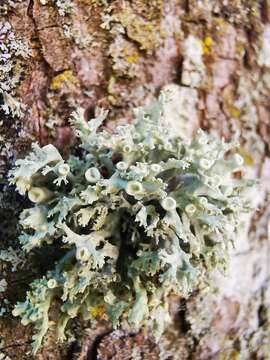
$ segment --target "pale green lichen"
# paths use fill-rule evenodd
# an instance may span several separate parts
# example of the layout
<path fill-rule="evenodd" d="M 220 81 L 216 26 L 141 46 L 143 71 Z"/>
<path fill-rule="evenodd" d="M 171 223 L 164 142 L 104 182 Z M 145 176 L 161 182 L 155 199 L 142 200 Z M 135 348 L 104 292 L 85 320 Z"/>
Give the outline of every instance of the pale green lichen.
<path fill-rule="evenodd" d="M 81 142 L 82 156 L 71 156 L 65 161 L 54 146 L 48 145 L 42 148 L 34 144 L 32 153 L 24 159 L 18 160 L 10 175 L 10 180 L 21 194 L 25 194 L 36 203 L 33 207 L 22 212 L 20 222 L 23 230 L 20 239 L 23 249 L 27 252 L 47 244 L 63 256 L 53 269 L 48 270 L 47 275 L 33 282 L 25 302 L 18 303 L 12 313 L 16 316 L 21 316 L 23 324 L 33 324 L 36 332 L 34 336 L 34 351 L 38 350 L 47 331 L 55 328 L 59 339 L 65 339 L 64 331 L 69 319 L 79 316 L 94 323 L 99 318 L 110 319 L 116 328 L 125 320 L 136 330 L 146 325 L 158 339 L 170 320 L 167 299 L 170 294 L 186 296 L 208 277 L 210 270 L 217 269 L 223 271 L 226 266 L 229 246 L 233 242 L 241 213 L 250 209 L 242 193 L 251 182 L 235 177 L 234 173 L 243 170 L 242 158 L 234 152 L 235 144 L 229 144 L 209 136 L 200 130 L 192 141 L 186 141 L 174 132 L 164 115 L 163 107 L 166 97 L 163 93 L 159 100 L 144 108 L 136 108 L 134 124 L 118 126 L 114 134 L 100 128 L 108 113 L 100 110 L 96 118 L 88 122 L 84 121 L 83 110 L 79 110 L 72 115 L 71 122 Z M 60 302 L 59 317 L 52 323 L 49 309 Z"/>

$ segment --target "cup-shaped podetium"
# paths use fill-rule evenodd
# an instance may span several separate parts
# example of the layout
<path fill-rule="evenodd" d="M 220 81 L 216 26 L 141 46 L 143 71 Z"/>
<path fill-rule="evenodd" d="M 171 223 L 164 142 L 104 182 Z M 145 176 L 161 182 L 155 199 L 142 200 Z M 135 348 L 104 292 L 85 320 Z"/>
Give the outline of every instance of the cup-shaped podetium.
<path fill-rule="evenodd" d="M 162 206 L 164 210 L 168 211 L 172 211 L 176 209 L 177 205 L 177 204 L 174 198 L 170 197 L 167 197 L 163 199 L 162 198 L 161 205 Z"/>
<path fill-rule="evenodd" d="M 128 195 L 132 195 L 132 196 L 141 194 L 142 193 L 144 189 L 142 184 L 138 181 L 129 181 L 127 184 L 126 188 L 126 192 Z"/>
<path fill-rule="evenodd" d="M 96 167 L 92 167 L 88 169 L 85 173 L 85 177 L 87 181 L 87 182 L 91 183 L 95 183 L 100 180 L 101 176 L 100 172 L 99 171 Z"/>
<path fill-rule="evenodd" d="M 53 197 L 53 192 L 44 187 L 33 187 L 29 189 L 28 196 L 29 200 L 35 203 L 41 203 L 45 202 Z"/>

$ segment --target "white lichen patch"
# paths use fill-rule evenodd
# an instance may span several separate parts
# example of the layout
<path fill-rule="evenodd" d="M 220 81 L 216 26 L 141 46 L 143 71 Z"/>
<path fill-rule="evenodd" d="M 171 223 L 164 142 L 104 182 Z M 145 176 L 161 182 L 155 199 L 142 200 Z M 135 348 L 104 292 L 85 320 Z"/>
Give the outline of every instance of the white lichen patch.
<path fill-rule="evenodd" d="M 27 59 L 30 55 L 30 51 L 26 44 L 21 40 L 17 39 L 8 22 L 0 23 L 0 96 L 2 93 L 4 104 L 0 106 L 6 114 L 11 114 L 14 116 L 20 116 L 23 111 L 23 106 L 17 100 L 13 98 L 15 90 L 20 81 L 22 72 L 22 62 Z"/>
<path fill-rule="evenodd" d="M 23 104 L 14 97 L 7 93 L 8 92 L 3 92 L 3 97 L 4 103 L 5 104 L 1 105 L 2 110 L 8 115 L 10 114 L 14 117 L 18 117 L 19 118 L 23 116 L 26 106 Z"/>
<path fill-rule="evenodd" d="M 63 24 L 63 32 L 66 38 L 74 41 L 75 44 L 81 49 L 85 49 L 90 47 L 95 47 L 99 44 L 95 41 L 93 34 L 89 34 L 86 27 L 84 25 L 86 24 L 82 24 L 78 22 L 74 22 L 71 24 Z"/>
<path fill-rule="evenodd" d="M 135 45 L 131 43 L 124 39 L 123 35 L 118 34 L 113 41 L 110 46 L 108 52 L 109 56 L 111 56 L 113 63 L 113 68 L 118 75 L 122 76 L 137 77 L 140 73 L 140 55 Z"/>
<path fill-rule="evenodd" d="M 200 87 L 203 83 L 206 77 L 206 69 L 203 60 L 203 44 L 201 40 L 193 35 L 189 35 L 184 42 L 184 46 L 183 50 L 184 54 L 183 69 L 181 81 L 184 85 L 192 87 Z"/>
<path fill-rule="evenodd" d="M 264 144 L 260 136 L 257 131 L 257 129 L 259 122 L 258 103 L 263 99 L 266 94 L 267 89 L 265 85 L 264 80 L 259 74 L 253 74 L 251 76 L 247 75 L 240 78 L 237 90 L 237 99 L 234 104 L 237 109 L 241 109 L 239 113 L 239 121 L 235 125 L 235 133 L 236 137 L 244 141 L 246 151 L 245 158 L 250 164 L 259 162 L 264 151 Z"/>
<path fill-rule="evenodd" d="M 73 0 L 53 0 L 57 8 L 58 12 L 60 16 L 65 16 L 71 13 L 73 9 Z"/>
<path fill-rule="evenodd" d="M 198 97 L 197 90 L 182 86 L 179 86 L 175 84 L 171 84 L 164 87 L 163 90 L 166 95 L 167 100 L 164 105 L 164 116 L 170 126 L 175 129 L 176 133 L 180 134 L 184 137 L 190 138 L 194 130 L 198 125 L 198 118 L 197 109 Z"/>
<path fill-rule="evenodd" d="M 0 282 L 0 293 L 3 292 L 5 292 L 7 287 L 7 282 L 5 278 L 3 279 L 1 279 Z"/>
<path fill-rule="evenodd" d="M 258 53 L 257 57 L 257 61 L 258 65 L 268 67 L 270 67 L 270 25 L 266 25 L 262 34 L 261 39 L 261 43 L 257 51 Z"/>
<path fill-rule="evenodd" d="M 19 66 L 18 60 L 29 58 L 30 51 L 24 42 L 20 40 L 16 39 L 15 35 L 11 28 L 11 25 L 7 22 L 3 23 L 0 23 L 0 37 L 1 41 L 0 52 L 0 62 L 1 60 L 0 69 L 0 90 L 1 92 L 13 90 L 19 82 L 20 74 L 20 69 L 17 69 Z M 14 74 L 11 74 L 13 70 Z"/>

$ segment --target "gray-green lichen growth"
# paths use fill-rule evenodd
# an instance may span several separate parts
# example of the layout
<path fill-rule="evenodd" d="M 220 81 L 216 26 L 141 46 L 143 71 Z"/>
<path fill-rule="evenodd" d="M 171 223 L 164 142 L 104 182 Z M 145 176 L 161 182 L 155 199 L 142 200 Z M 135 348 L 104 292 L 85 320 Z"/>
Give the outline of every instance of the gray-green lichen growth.
<path fill-rule="evenodd" d="M 10 180 L 22 195 L 27 193 L 34 206 L 21 212 L 20 223 L 23 230 L 19 240 L 26 254 L 45 245 L 54 248 L 62 257 L 53 269 L 48 269 L 47 275 L 34 281 L 25 301 L 17 304 L 12 314 L 22 317 L 22 324 L 34 323 L 35 331 L 33 349 L 37 352 L 47 331 L 55 329 L 60 340 L 65 338 L 64 331 L 69 319 L 79 316 L 94 323 L 100 318 L 111 319 L 114 328 L 127 322 L 135 329 L 146 327 L 152 330 L 156 338 L 160 337 L 165 327 L 170 321 L 167 299 L 170 294 L 186 296 L 201 284 L 206 282 L 209 272 L 214 269 L 225 271 L 229 247 L 233 242 L 241 213 L 250 209 L 242 193 L 252 183 L 233 175 L 242 171 L 243 158 L 234 151 L 235 145 L 210 137 L 200 129 L 192 141 L 186 141 L 172 131 L 162 109 L 167 99 L 163 93 L 158 100 L 146 107 L 136 109 L 134 124 L 119 126 L 114 134 L 100 128 L 108 113 L 99 110 L 95 119 L 86 122 L 80 109 L 72 115 L 71 122 L 81 142 L 81 156 L 71 156 L 65 161 L 53 144 L 41 148 L 34 143 L 32 153 L 22 160 L 17 160 L 16 165 L 10 174 Z M 50 316 L 50 308 L 59 306 L 59 317 L 52 323 Z"/>

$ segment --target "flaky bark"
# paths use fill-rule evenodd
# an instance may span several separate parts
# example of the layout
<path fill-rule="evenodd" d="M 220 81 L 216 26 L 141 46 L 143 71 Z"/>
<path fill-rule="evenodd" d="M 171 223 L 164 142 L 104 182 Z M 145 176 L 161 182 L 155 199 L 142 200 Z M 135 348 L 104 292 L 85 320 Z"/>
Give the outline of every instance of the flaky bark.
<path fill-rule="evenodd" d="M 191 295 L 189 299 L 172 298 L 170 306 L 175 321 L 157 345 L 147 333 L 132 334 L 122 331 L 112 331 L 109 324 L 100 324 L 97 329 L 90 329 L 88 324 L 74 324 L 75 341 L 59 346 L 50 338 L 37 356 L 29 356 L 31 329 L 20 326 L 19 321 L 6 318 L 0 321 L 0 354 L 6 354 L 12 359 L 230 359 L 269 359 L 270 304 L 269 274 L 270 252 L 269 248 L 270 130 L 270 2 L 266 0 L 257 1 L 193 0 L 118 0 L 112 1 L 74 0 L 70 11 L 62 7 L 54 0 L 24 0 L 16 2 L 4 1 L 1 22 L 8 22 L 16 37 L 24 41 L 31 51 L 31 56 L 25 60 L 19 83 L 12 95 L 27 108 L 19 120 L 1 112 L 2 124 L 0 128 L 1 172 L 3 179 L 14 158 L 23 156 L 29 149 L 30 143 L 35 140 L 43 144 L 51 142 L 67 153 L 74 140 L 68 121 L 69 114 L 78 106 L 84 107 L 86 119 L 92 116 L 97 105 L 111 110 L 107 126 L 113 129 L 119 123 L 131 121 L 134 106 L 145 104 L 163 88 L 169 85 L 174 92 L 175 106 L 171 111 L 181 119 L 181 123 L 175 123 L 175 127 L 189 136 L 199 127 L 229 139 L 236 137 L 251 177 L 261 179 L 261 186 L 252 193 L 253 204 L 258 208 L 246 221 L 246 230 L 241 233 L 232 254 L 227 278 L 214 274 L 211 287 L 218 291 L 202 290 Z M 1 198 L 0 245 L 15 242 L 14 222 L 10 223 L 8 219 L 17 217 L 21 206 L 18 198 L 5 190 Z M 4 190 L 6 180 L 2 180 Z"/>

